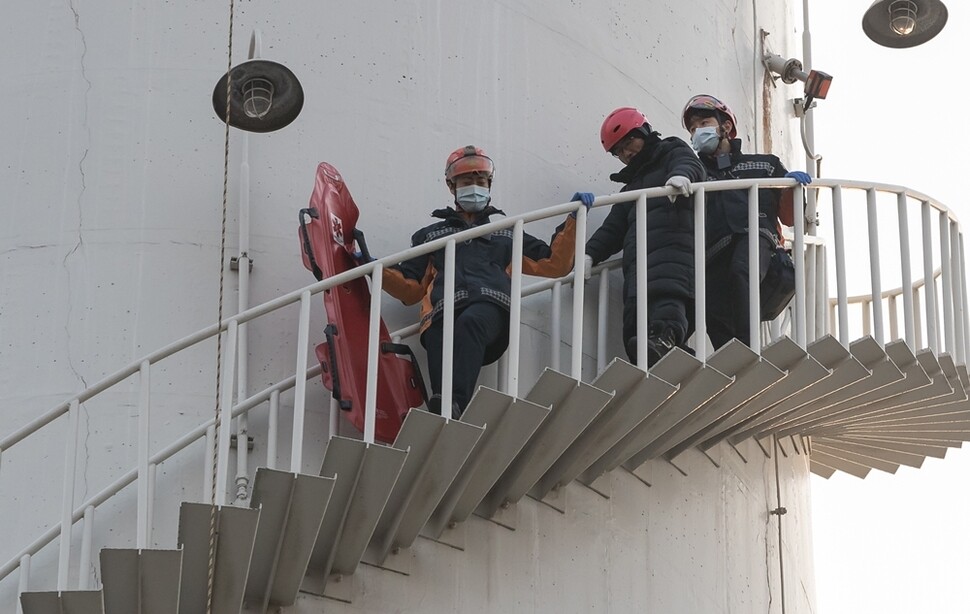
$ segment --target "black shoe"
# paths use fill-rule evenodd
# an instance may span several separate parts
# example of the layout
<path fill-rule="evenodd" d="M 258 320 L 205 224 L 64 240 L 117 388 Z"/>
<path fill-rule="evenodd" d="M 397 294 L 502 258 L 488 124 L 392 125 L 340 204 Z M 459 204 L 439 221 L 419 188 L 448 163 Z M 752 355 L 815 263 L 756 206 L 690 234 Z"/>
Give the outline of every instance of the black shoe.
<path fill-rule="evenodd" d="M 429 412 L 437 415 L 441 415 L 441 394 L 434 394 L 427 400 L 427 407 Z M 452 402 L 452 412 L 449 418 L 457 419 L 460 418 L 462 411 L 458 406 L 457 402 Z"/>
<path fill-rule="evenodd" d="M 647 355 L 648 367 L 651 367 L 664 356 L 677 346 L 676 336 L 672 328 L 665 327 L 651 331 L 648 337 L 647 344 Z"/>
<path fill-rule="evenodd" d="M 627 353 L 629 359 L 632 364 L 636 366 L 637 356 L 637 337 L 633 336 L 626 341 L 625 345 L 625 349 Z"/>

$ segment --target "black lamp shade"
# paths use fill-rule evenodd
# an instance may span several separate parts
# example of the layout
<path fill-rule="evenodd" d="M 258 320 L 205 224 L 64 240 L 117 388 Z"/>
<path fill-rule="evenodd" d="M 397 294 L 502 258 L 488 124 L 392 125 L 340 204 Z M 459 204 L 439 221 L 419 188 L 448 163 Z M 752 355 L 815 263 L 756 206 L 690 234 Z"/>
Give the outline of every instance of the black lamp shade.
<path fill-rule="evenodd" d="M 948 12 L 944 4 L 939 0 L 911 0 L 916 6 L 915 26 L 908 35 L 901 35 L 893 30 L 891 22 L 890 6 L 895 0 L 878 0 L 872 4 L 863 17 L 863 30 L 870 39 L 880 45 L 892 48 L 906 48 L 916 46 L 926 42 L 934 37 L 943 29 L 948 17 Z"/>
<path fill-rule="evenodd" d="M 226 112 L 227 80 L 231 74 L 229 110 L 229 123 L 233 127 L 252 132 L 263 133 L 277 130 L 289 124 L 299 115 L 304 103 L 304 94 L 301 84 L 293 72 L 282 64 L 262 59 L 253 59 L 238 65 L 220 79 L 213 90 L 212 101 L 215 112 L 222 121 L 226 121 Z M 271 94 L 271 103 L 265 111 L 256 116 L 246 106 L 246 96 L 251 95 L 252 83 L 260 84 L 256 91 L 267 91 L 263 88 L 268 85 L 268 90 Z"/>

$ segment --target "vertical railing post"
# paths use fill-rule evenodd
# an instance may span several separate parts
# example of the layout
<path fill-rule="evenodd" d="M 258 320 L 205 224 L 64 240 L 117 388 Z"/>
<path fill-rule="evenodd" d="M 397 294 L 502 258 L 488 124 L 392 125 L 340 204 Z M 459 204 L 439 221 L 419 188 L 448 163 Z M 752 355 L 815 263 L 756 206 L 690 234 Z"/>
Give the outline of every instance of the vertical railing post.
<path fill-rule="evenodd" d="M 636 202 L 636 269 L 637 273 L 636 282 L 636 298 L 637 312 L 636 316 L 637 336 L 637 364 L 642 370 L 647 371 L 647 341 L 648 327 L 647 314 L 648 310 L 647 279 L 648 266 L 647 255 L 647 199 L 645 195 L 640 195 Z"/>
<path fill-rule="evenodd" d="M 513 397 L 518 397 L 520 340 L 521 330 L 522 284 L 523 224 L 523 220 L 517 220 L 514 225 L 512 246 L 511 265 L 509 340 L 507 355 L 507 394 Z"/>
<path fill-rule="evenodd" d="M 222 390 L 222 396 L 219 409 L 220 419 L 220 426 L 217 441 L 217 464 L 215 494 L 216 498 L 215 505 L 220 506 L 225 505 L 227 489 L 229 466 L 229 456 L 232 426 L 232 412 L 234 392 L 234 379 L 236 360 L 238 322 L 234 319 L 229 321 L 226 333 L 225 356 L 223 361 Z"/>
<path fill-rule="evenodd" d="M 748 191 L 748 284 L 748 322 L 750 342 L 749 347 L 757 354 L 761 354 L 760 315 L 760 282 L 761 278 L 760 259 L 760 230 L 759 221 L 760 207 L 759 190 L 757 185 L 752 185 Z"/>
<path fill-rule="evenodd" d="M 552 295 L 551 304 L 550 338 L 551 352 L 551 368 L 556 371 L 561 371 L 561 322 L 562 292 L 562 281 L 555 281 L 551 290 Z"/>
<path fill-rule="evenodd" d="M 889 328 L 889 335 L 890 341 L 896 341 L 899 337 L 897 295 L 891 294 L 888 298 Z"/>
<path fill-rule="evenodd" d="M 364 426 L 363 438 L 366 443 L 374 443 L 375 439 L 376 425 L 378 381 L 378 375 L 380 352 L 381 302 L 383 274 L 383 265 L 378 261 L 372 270 L 371 279 L 371 298 L 368 337 L 367 371 Z M 303 365 L 304 372 L 303 379 L 305 380 L 306 364 Z"/>
<path fill-rule="evenodd" d="M 912 292 L 913 283 L 911 265 L 910 235 L 908 217 L 908 200 L 905 193 L 901 192 L 897 194 L 898 219 L 900 238 L 900 250 L 902 266 L 902 288 L 905 340 L 911 349 L 916 350 L 915 319 Z"/>
<path fill-rule="evenodd" d="M 209 504 L 213 503 L 212 493 L 215 449 L 215 426 L 211 425 L 206 429 L 205 442 L 205 449 L 203 461 L 203 472 L 202 501 Z"/>
<path fill-rule="evenodd" d="M 807 346 L 806 281 L 805 262 L 806 264 L 805 242 L 804 190 L 794 190 L 793 200 L 794 232 L 794 239 L 793 252 L 794 256 L 796 289 L 794 301 L 795 323 L 795 341 L 804 350 Z"/>
<path fill-rule="evenodd" d="M 885 345 L 884 321 L 882 312 L 881 267 L 879 244 L 878 215 L 875 188 L 868 188 L 867 193 L 868 227 L 872 307 L 874 335 L 875 341 L 881 346 Z"/>
<path fill-rule="evenodd" d="M 964 295 L 965 277 L 962 261 L 961 239 L 958 225 L 956 221 L 950 223 L 951 251 L 953 264 L 951 269 L 954 317 L 954 354 L 957 364 L 966 364 L 965 348 L 966 314 L 964 307 L 965 299 Z"/>
<path fill-rule="evenodd" d="M 81 547 L 80 552 L 78 586 L 79 590 L 89 590 L 91 587 L 91 575 L 90 570 L 92 559 L 93 525 L 93 520 L 95 508 L 89 505 L 84 510 Z"/>
<path fill-rule="evenodd" d="M 22 556 L 20 560 L 19 572 L 17 607 L 17 614 L 24 614 L 21 601 L 19 597 L 20 595 L 29 590 L 29 581 L 30 571 L 31 555 L 27 554 Z"/>
<path fill-rule="evenodd" d="M 694 290 L 695 350 L 696 356 L 701 362 L 706 362 L 707 356 L 706 297 L 706 191 L 703 185 L 696 185 L 693 191 L 694 234 L 693 238 L 694 244 L 695 285 Z"/>
<path fill-rule="evenodd" d="M 955 355 L 954 350 L 955 343 L 953 314 L 953 302 L 954 296 L 953 289 L 952 262 L 951 258 L 949 224 L 948 215 L 944 212 L 939 213 L 939 236 L 941 255 L 941 267 L 942 301 L 944 325 L 944 343 L 940 350 Z"/>
<path fill-rule="evenodd" d="M 872 304 L 872 300 L 864 300 L 861 302 L 862 316 L 862 332 L 863 336 L 867 336 L 871 334 L 872 330 L 872 312 L 870 311 Z"/>
<path fill-rule="evenodd" d="M 243 137 L 241 152 L 239 195 L 239 255 L 237 259 L 238 287 L 237 313 L 241 313 L 249 309 L 250 279 L 250 185 L 249 140 L 248 132 L 241 131 Z M 248 498 L 249 477 L 248 466 L 248 411 L 237 416 L 236 427 L 236 474 L 235 478 L 236 498 L 244 500 Z M 237 384 L 237 399 L 246 399 L 248 395 L 248 323 L 240 323 L 238 333 L 238 360 L 236 376 Z"/>
<path fill-rule="evenodd" d="M 596 355 L 597 369 L 597 375 L 603 372 L 606 368 L 607 356 L 607 341 L 609 317 L 609 269 L 603 268 L 599 275 L 599 280 L 597 314 L 597 351 Z"/>
<path fill-rule="evenodd" d="M 148 470 L 148 506 L 146 524 L 147 524 L 146 541 L 149 548 L 154 547 L 153 539 L 154 517 L 154 505 L 156 488 L 157 468 L 157 463 L 150 463 Z"/>
<path fill-rule="evenodd" d="M 818 242 L 815 246 L 815 309 L 813 310 L 815 314 L 815 336 L 811 339 L 814 341 L 828 334 L 828 321 L 825 315 L 829 298 L 827 278 L 828 268 L 826 265 L 826 254 L 825 245 Z"/>
<path fill-rule="evenodd" d="M 846 268 L 844 220 L 841 186 L 834 186 L 832 193 L 835 254 L 837 304 L 838 314 L 838 337 L 840 342 L 844 347 L 848 348 L 850 341 L 849 337 Z"/>
<path fill-rule="evenodd" d="M 441 408 L 442 416 L 446 418 L 453 417 L 452 403 L 453 393 L 453 371 L 455 312 L 456 242 L 452 239 L 447 242 L 445 252 L 444 305 L 442 322 L 443 326 L 442 371 L 441 394 Z"/>
<path fill-rule="evenodd" d="M 967 326 L 966 320 L 968 312 L 968 300 L 967 275 L 964 239 L 960 232 L 958 241 L 959 245 L 960 255 L 959 260 L 961 268 L 961 278 L 960 276 L 962 318 L 964 323 L 963 346 L 963 357 L 965 363 L 970 354 L 970 326 Z"/>
<path fill-rule="evenodd" d="M 137 456 L 138 469 L 137 480 L 137 511 L 136 542 L 138 550 L 147 548 L 148 514 L 148 470 L 150 451 L 150 363 L 146 359 L 140 363 L 140 372 L 139 389 L 140 393 L 139 408 Z"/>
<path fill-rule="evenodd" d="M 339 412 L 340 412 L 338 400 L 331 396 L 330 403 L 328 440 L 333 437 L 339 435 Z"/>
<path fill-rule="evenodd" d="M 507 393 L 508 389 L 508 377 L 509 373 L 508 360 L 508 352 L 504 352 L 498 359 L 496 362 L 496 387 L 499 392 Z"/>
<path fill-rule="evenodd" d="M 73 524 L 73 505 L 75 490 L 76 457 L 79 433 L 80 407 L 78 399 L 74 399 L 70 402 L 68 417 L 68 430 L 66 440 L 63 478 L 60 538 L 58 566 L 57 591 L 63 591 L 68 590 L 68 577 Z"/>
<path fill-rule="evenodd" d="M 923 320 L 921 310 L 921 306 L 919 298 L 919 289 L 915 286 L 911 292 L 913 302 L 914 314 L 914 321 L 916 324 L 914 329 L 915 337 L 915 345 L 914 350 L 924 347 L 923 343 L 922 328 L 920 324 Z M 924 292 L 926 291 L 927 287 L 924 283 L 923 288 Z M 929 316 L 927 316 L 927 326 L 929 326 Z"/>
<path fill-rule="evenodd" d="M 296 364 L 294 369 L 295 377 L 292 432 L 291 445 L 291 463 L 290 470 L 294 473 L 302 473 L 302 453 L 305 417 L 306 389 L 306 374 L 308 358 L 309 331 L 311 308 L 311 295 L 309 291 L 305 291 L 301 294 L 298 327 Z"/>
<path fill-rule="evenodd" d="M 585 290 L 585 248 L 587 221 L 587 209 L 581 205 L 576 212 L 575 227 L 576 225 L 573 291 L 571 374 L 574 379 L 582 380 L 583 333 Z"/>
<path fill-rule="evenodd" d="M 939 354 L 939 348 L 937 342 L 939 326 L 938 313 L 936 306 L 936 298 L 934 276 L 932 241 L 931 212 L 931 204 L 924 200 L 921 204 L 922 228 L 923 267 L 923 276 L 924 282 L 923 291 L 925 308 L 926 334 L 926 344 L 935 354 Z"/>
<path fill-rule="evenodd" d="M 267 432 L 267 441 L 266 464 L 269 469 L 275 469 L 277 466 L 278 426 L 279 404 L 279 398 L 280 394 L 278 390 L 273 390 L 270 395 L 269 404 L 269 410 Z"/>

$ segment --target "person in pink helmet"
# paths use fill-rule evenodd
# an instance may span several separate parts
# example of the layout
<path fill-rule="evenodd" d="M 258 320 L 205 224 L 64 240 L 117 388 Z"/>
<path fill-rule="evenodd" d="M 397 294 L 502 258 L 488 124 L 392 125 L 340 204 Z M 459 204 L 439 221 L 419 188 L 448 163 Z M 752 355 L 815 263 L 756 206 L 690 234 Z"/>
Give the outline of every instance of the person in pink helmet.
<path fill-rule="evenodd" d="M 748 239 L 748 190 L 707 192 L 705 225 L 706 255 L 707 332 L 714 348 L 718 349 L 734 337 L 750 345 Z M 707 180 L 716 180 L 782 177 L 794 178 L 803 185 L 812 182 L 808 173 L 787 170 L 778 157 L 771 154 L 750 154 L 742 152 L 742 141 L 737 138 L 737 122 L 735 114 L 726 104 L 713 96 L 704 94 L 694 96 L 686 103 L 682 115 L 683 124 L 690 134 L 693 146 L 705 167 Z M 759 193 L 760 278 L 764 280 L 780 240 L 779 220 L 791 226 L 792 189 L 761 189 Z M 762 312 L 771 298 L 776 288 L 768 288 L 762 283 Z"/>
<path fill-rule="evenodd" d="M 513 233 L 508 228 L 456 244 L 455 257 L 455 313 L 453 371 L 453 402 L 449 417 L 458 418 L 472 397 L 481 367 L 498 359 L 508 346 L 511 281 L 510 277 Z M 407 305 L 421 303 L 421 341 L 427 352 L 429 372 L 433 394 L 428 404 L 430 411 L 441 414 L 445 248 L 384 269 L 383 289 Z M 491 188 L 494 171 L 493 162 L 480 147 L 466 146 L 453 151 L 446 160 L 445 179 L 455 206 L 435 210 L 430 214 L 439 220 L 413 233 L 411 244 L 416 246 L 488 223 L 490 216 L 504 213 L 491 205 Z M 575 216 L 571 215 L 555 231 L 549 244 L 527 233 L 523 235 L 522 274 L 557 278 L 568 274 L 573 268 L 575 245 Z M 576 194 L 573 199 L 588 207 L 593 203 L 593 194 Z"/>
<path fill-rule="evenodd" d="M 615 157 L 625 166 L 610 179 L 624 184 L 623 191 L 665 186 L 673 188 L 671 195 L 647 199 L 647 255 L 648 265 L 647 288 L 647 367 L 651 366 L 672 349 L 685 343 L 692 330 L 694 270 L 692 201 L 690 197 L 690 184 L 704 180 L 704 169 L 689 145 L 677 137 L 662 138 L 651 126 L 645 115 L 634 107 L 621 107 L 607 115 L 601 127 L 601 144 L 606 151 Z M 635 363 L 637 351 L 636 269 L 636 201 L 614 204 L 602 226 L 595 231 L 586 244 L 586 269 L 623 250 L 624 298 L 623 337 L 628 358 Z"/>

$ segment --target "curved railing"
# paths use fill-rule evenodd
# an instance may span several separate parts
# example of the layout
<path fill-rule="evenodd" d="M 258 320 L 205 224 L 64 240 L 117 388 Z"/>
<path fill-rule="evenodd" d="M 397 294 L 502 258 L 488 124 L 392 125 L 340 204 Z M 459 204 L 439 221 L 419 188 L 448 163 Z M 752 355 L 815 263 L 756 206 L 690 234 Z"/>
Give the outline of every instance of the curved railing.
<path fill-rule="evenodd" d="M 244 311 L 157 350 L 115 372 L 0 440 L 0 455 L 59 418 L 69 417 L 60 522 L 28 545 L 0 569 L 0 580 L 21 567 L 21 587 L 25 587 L 31 557 L 84 517 L 81 552 L 89 561 L 93 510 L 133 482 L 137 482 L 137 548 L 149 546 L 155 467 L 202 438 L 207 441 L 206 463 L 216 461 L 216 504 L 226 503 L 231 419 L 267 402 L 269 406 L 268 464 L 275 465 L 279 398 L 283 392 L 295 389 L 290 470 L 301 472 L 307 380 L 319 373 L 319 367 L 307 368 L 312 296 L 365 275 L 371 277 L 372 293 L 380 295 L 383 267 L 444 248 L 445 252 L 445 285 L 453 288 L 455 245 L 462 241 L 507 228 L 513 229 L 513 254 L 521 254 L 524 224 L 576 212 L 576 249 L 582 254 L 586 235 L 587 211 L 577 203 L 568 203 L 504 219 L 443 238 L 361 266 Z M 788 312 L 773 325 L 763 329 L 758 312 L 751 314 L 751 329 L 765 331 L 751 339 L 752 349 L 759 352 L 763 343 L 790 329 L 794 340 L 803 347 L 837 327 L 837 337 L 846 347 L 852 339 L 848 305 L 868 301 L 869 324 L 862 318 L 859 336 L 870 334 L 881 344 L 886 342 L 885 321 L 890 320 L 890 337 L 898 337 L 897 310 L 888 304 L 903 297 L 902 327 L 906 341 L 916 350 L 924 337 L 934 352 L 948 351 L 963 365 L 970 343 L 966 321 L 966 290 L 963 239 L 956 218 L 944 205 L 921 193 L 897 186 L 838 180 L 818 180 L 804 191 L 788 178 L 700 183 L 692 185 L 695 227 L 695 296 L 705 297 L 704 227 L 706 207 L 700 206 L 708 192 L 742 189 L 749 191 L 749 227 L 756 238 L 759 189 L 795 189 L 793 248 L 796 265 L 796 293 Z M 220 434 L 215 438 L 215 418 L 204 422 L 162 450 L 151 455 L 148 438 L 152 369 L 161 361 L 225 332 Z M 77 508 L 73 507 L 80 405 L 135 375 L 139 374 L 139 426 L 137 466 Z M 294 375 L 242 401 L 233 402 L 233 378 L 236 367 L 236 342 L 239 326 L 298 302 L 300 306 Z M 865 192 L 869 261 L 881 264 L 877 194 L 896 196 L 901 284 L 908 292 L 882 291 L 882 266 L 870 266 L 869 294 L 850 297 L 847 292 L 843 191 Z M 500 388 L 512 395 L 519 394 L 519 335 L 523 297 L 548 290 L 552 292 L 550 367 L 559 369 L 561 288 L 582 275 L 583 258 L 577 258 L 576 271 L 563 279 L 543 281 L 523 289 L 520 259 L 513 257 L 509 349 L 500 370 Z M 646 198 L 670 195 L 670 188 L 652 188 L 596 198 L 595 208 L 635 200 L 637 211 L 638 312 L 646 308 Z M 376 403 L 377 341 L 382 301 L 371 301 L 364 439 L 373 443 Z M 916 290 L 921 284 L 912 280 L 912 254 L 908 215 L 912 201 L 919 203 L 922 216 L 922 260 L 925 279 L 940 279 L 939 292 L 922 292 L 922 311 Z M 574 284 L 570 373 L 582 380 L 585 284 Z M 599 288 L 596 359 L 600 371 L 609 357 L 606 339 L 609 270 L 618 264 L 616 260 L 596 268 Z M 806 235 L 806 218 L 814 220 L 826 195 L 830 201 L 830 216 L 833 234 L 829 241 Z M 445 292 L 444 365 L 452 362 L 454 302 L 452 293 Z M 58 590 L 66 590 L 70 540 L 60 540 Z M 706 300 L 695 300 L 696 339 L 706 338 Z M 441 406 L 450 407 L 451 371 L 444 368 Z M 646 364 L 646 333 L 638 330 L 638 364 Z M 760 287 L 753 269 L 749 304 L 760 305 Z M 836 295 L 830 300 L 827 290 L 829 261 L 834 262 Z M 212 464 L 204 468 L 203 497 L 210 499 Z M 707 360 L 707 343 L 694 343 L 698 359 Z M 417 324 L 393 333 L 400 338 L 415 333 Z M 933 210 L 938 217 L 938 242 L 933 242 Z M 338 412 L 331 408 L 331 433 Z M 221 442 L 217 455 L 213 449 L 215 439 Z"/>

